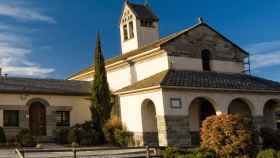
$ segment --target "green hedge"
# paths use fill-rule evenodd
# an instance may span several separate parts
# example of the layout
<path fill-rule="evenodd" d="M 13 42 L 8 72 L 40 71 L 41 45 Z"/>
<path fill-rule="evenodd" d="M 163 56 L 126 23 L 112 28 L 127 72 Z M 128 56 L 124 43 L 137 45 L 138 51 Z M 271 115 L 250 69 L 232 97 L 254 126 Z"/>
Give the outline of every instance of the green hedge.
<path fill-rule="evenodd" d="M 265 149 L 267 150 L 260 151 L 257 156 L 257 158 L 276 158 L 280 158 L 280 154 L 278 153 L 280 153 L 280 152 L 275 151 L 277 150 L 271 149 Z M 279 157 L 277 156 L 279 155 Z"/>
<path fill-rule="evenodd" d="M 199 148 L 197 149 L 187 149 L 189 150 L 175 148 L 169 147 L 167 148 L 161 152 L 162 157 L 165 158 L 218 158 L 215 152 L 207 151 Z"/>
<path fill-rule="evenodd" d="M 23 129 L 17 134 L 16 138 L 18 143 L 24 147 L 35 147 L 36 143 L 33 136 L 32 135 L 30 130 L 28 129 Z"/>
<path fill-rule="evenodd" d="M 84 146 L 95 145 L 100 145 L 102 142 L 101 138 L 102 134 L 98 131 L 95 130 L 92 126 L 92 122 L 86 122 L 83 124 L 78 124 L 70 128 L 68 132 L 67 139 L 68 144 L 77 143 L 80 145 Z"/>

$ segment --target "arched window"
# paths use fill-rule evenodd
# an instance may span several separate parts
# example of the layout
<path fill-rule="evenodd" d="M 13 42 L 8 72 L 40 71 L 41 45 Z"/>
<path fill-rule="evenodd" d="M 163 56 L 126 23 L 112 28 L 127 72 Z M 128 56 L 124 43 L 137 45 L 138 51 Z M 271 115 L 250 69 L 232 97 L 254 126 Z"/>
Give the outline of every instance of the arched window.
<path fill-rule="evenodd" d="M 134 28 L 132 20 L 130 23 L 129 21 L 129 35 L 130 37 L 129 36 L 130 39 L 134 38 Z"/>
<path fill-rule="evenodd" d="M 208 50 L 203 50 L 201 55 L 202 63 L 203 71 L 211 71 L 210 62 L 210 51 Z"/>
<path fill-rule="evenodd" d="M 123 24 L 123 28 L 124 40 L 125 41 L 129 39 L 128 34 L 128 28 L 126 23 L 124 26 Z"/>

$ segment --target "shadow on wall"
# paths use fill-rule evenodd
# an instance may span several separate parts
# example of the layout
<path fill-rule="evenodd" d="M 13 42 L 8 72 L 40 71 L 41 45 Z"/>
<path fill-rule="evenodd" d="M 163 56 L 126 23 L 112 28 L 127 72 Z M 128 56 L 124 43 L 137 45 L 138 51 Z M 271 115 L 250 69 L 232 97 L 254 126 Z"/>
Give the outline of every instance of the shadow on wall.
<path fill-rule="evenodd" d="M 142 118 L 143 136 L 143 141 L 144 145 L 157 145 L 159 144 L 158 133 L 157 124 L 156 111 L 154 103 L 149 99 L 147 99 L 143 101 L 141 109 L 142 114 Z"/>

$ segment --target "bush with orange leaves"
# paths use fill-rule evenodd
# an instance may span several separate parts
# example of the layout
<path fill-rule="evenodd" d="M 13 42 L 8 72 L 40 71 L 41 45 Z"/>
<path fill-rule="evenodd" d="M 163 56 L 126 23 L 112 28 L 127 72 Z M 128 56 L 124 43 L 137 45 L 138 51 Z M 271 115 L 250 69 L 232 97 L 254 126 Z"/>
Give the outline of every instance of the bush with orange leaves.
<path fill-rule="evenodd" d="M 202 148 L 216 152 L 217 155 L 221 157 L 239 157 L 246 156 L 250 153 L 250 149 L 252 149 L 252 143 L 253 133 L 251 129 L 250 122 L 248 119 L 243 119 L 242 117 L 235 115 L 229 115 L 223 114 L 218 116 L 210 116 L 203 122 L 201 130 L 201 144 Z"/>
<path fill-rule="evenodd" d="M 120 118 L 116 116 L 112 116 L 111 119 L 108 120 L 105 124 L 103 128 L 103 131 L 106 141 L 111 144 L 115 144 L 116 143 L 114 137 L 114 133 L 117 129 L 121 130 L 123 128 L 122 123 Z"/>

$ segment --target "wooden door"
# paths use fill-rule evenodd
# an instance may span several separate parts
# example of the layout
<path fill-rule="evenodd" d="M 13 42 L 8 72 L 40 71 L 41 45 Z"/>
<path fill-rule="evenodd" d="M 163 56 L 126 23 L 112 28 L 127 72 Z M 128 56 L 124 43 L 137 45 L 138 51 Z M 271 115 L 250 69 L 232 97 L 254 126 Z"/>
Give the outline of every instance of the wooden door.
<path fill-rule="evenodd" d="M 34 102 L 36 103 L 32 103 L 29 110 L 29 123 L 30 129 L 33 135 L 36 136 L 45 136 L 46 134 L 46 111 L 45 107 L 42 103 L 38 102 Z"/>

